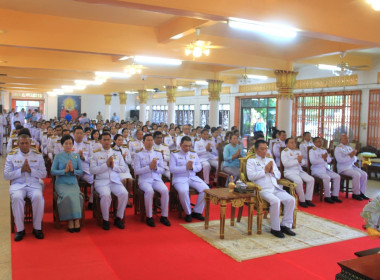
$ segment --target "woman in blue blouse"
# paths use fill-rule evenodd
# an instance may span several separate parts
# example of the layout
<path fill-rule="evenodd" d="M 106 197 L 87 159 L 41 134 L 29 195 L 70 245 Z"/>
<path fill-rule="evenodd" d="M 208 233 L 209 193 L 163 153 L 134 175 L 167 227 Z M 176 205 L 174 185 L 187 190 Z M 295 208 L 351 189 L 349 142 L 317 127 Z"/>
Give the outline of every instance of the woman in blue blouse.
<path fill-rule="evenodd" d="M 224 147 L 223 154 L 224 161 L 223 164 L 223 171 L 227 173 L 228 174 L 233 175 L 235 181 L 239 178 L 240 174 L 240 163 L 239 158 L 245 156 L 244 148 L 240 145 L 238 144 L 239 140 L 237 135 L 233 134 L 230 139 L 230 143 Z"/>
<path fill-rule="evenodd" d="M 68 231 L 71 233 L 80 231 L 80 220 L 82 215 L 83 201 L 77 179 L 76 175 L 81 175 L 83 172 L 79 155 L 73 152 L 72 151 L 74 140 L 70 135 L 65 135 L 60 139 L 64 151 L 56 155 L 55 155 L 51 170 L 51 174 L 56 176 L 55 185 L 55 190 L 58 196 L 58 202 L 57 200 L 59 216 L 61 221 L 68 220 Z"/>

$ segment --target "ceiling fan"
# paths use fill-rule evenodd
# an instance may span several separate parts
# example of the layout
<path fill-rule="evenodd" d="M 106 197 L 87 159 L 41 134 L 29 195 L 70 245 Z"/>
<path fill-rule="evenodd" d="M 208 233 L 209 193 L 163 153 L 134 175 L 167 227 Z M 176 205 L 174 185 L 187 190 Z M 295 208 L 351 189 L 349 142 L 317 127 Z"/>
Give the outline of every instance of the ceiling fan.
<path fill-rule="evenodd" d="M 212 45 L 212 42 L 208 41 L 199 40 L 200 30 L 200 28 L 196 28 L 196 40 L 192 42 L 185 47 L 185 52 L 186 56 L 190 55 L 191 53 L 193 56 L 193 58 L 197 58 L 203 55 L 208 56 L 209 56 L 210 52 L 210 49 L 224 48 L 221 46 Z"/>
<path fill-rule="evenodd" d="M 336 66 L 323 64 L 319 64 L 318 67 L 319 69 L 330 70 L 332 71 L 334 75 L 339 76 L 346 76 L 351 75 L 353 71 L 361 70 L 362 69 L 370 67 L 367 65 L 362 65 L 350 66 L 348 62 L 344 61 L 345 55 L 346 57 L 346 53 L 347 52 L 343 51 L 339 54 L 341 60 Z"/>

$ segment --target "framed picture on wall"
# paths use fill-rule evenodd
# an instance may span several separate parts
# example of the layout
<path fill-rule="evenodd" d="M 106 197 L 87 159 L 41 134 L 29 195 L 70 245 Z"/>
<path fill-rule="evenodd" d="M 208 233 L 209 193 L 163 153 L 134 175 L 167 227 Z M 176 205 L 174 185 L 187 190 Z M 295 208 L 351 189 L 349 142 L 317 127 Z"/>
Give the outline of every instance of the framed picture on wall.
<path fill-rule="evenodd" d="M 58 106 L 57 110 L 59 118 L 60 119 L 64 119 L 67 110 L 72 117 L 73 121 L 74 120 L 79 118 L 81 114 L 81 96 L 71 96 L 59 95 L 58 98 L 57 106 Z"/>

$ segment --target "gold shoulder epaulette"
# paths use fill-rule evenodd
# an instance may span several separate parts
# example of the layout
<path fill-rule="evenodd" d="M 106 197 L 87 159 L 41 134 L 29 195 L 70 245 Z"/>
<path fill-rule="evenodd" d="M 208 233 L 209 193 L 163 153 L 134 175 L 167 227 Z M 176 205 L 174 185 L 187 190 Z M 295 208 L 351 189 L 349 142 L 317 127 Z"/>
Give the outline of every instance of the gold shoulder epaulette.
<path fill-rule="evenodd" d="M 342 146 L 344 145 L 340 144 L 336 147 L 344 147 Z"/>
<path fill-rule="evenodd" d="M 165 134 L 164 137 L 168 137 L 169 135 L 170 134 Z"/>
<path fill-rule="evenodd" d="M 11 152 L 8 153 L 8 155 L 12 155 L 17 154 L 17 150 L 12 149 Z"/>
<path fill-rule="evenodd" d="M 86 144 L 90 144 L 90 142 L 89 141 L 85 141 L 82 143 Z"/>
<path fill-rule="evenodd" d="M 324 147 L 320 148 L 323 150 L 326 150 L 326 148 Z"/>
<path fill-rule="evenodd" d="M 37 154 L 41 154 L 38 150 L 34 149 L 33 148 L 33 152 Z"/>
<path fill-rule="evenodd" d="M 190 152 L 197 153 L 193 150 L 190 150 Z"/>
<path fill-rule="evenodd" d="M 56 143 L 60 143 L 60 140 L 57 140 Z"/>
<path fill-rule="evenodd" d="M 43 135 L 47 135 L 47 132 L 43 132 Z"/>
<path fill-rule="evenodd" d="M 285 148 L 284 151 L 288 151 L 288 148 Z"/>
<path fill-rule="evenodd" d="M 155 151 L 161 153 L 161 151 L 156 149 L 152 149 Z"/>
<path fill-rule="evenodd" d="M 272 158 L 273 160 L 273 158 L 269 153 L 265 156 L 268 158 Z"/>
<path fill-rule="evenodd" d="M 11 137 L 12 138 L 16 138 L 18 136 L 16 134 L 12 134 Z"/>
<path fill-rule="evenodd" d="M 311 149 L 315 150 L 318 148 L 314 147 Z"/>
<path fill-rule="evenodd" d="M 172 153 L 178 153 L 179 151 L 180 150 L 176 150 L 172 151 Z"/>
<path fill-rule="evenodd" d="M 200 141 L 202 139 L 195 139 L 195 141 Z"/>
<path fill-rule="evenodd" d="M 167 146 L 167 144 L 163 143 L 160 145 Z"/>
<path fill-rule="evenodd" d="M 11 149 L 12 151 L 18 149 L 20 147 L 17 146 Z"/>
<path fill-rule="evenodd" d="M 137 141 L 133 138 L 129 141 L 132 142 L 130 141 L 134 142 Z"/>
<path fill-rule="evenodd" d="M 256 154 L 253 154 L 253 155 L 248 158 L 256 158 Z"/>
<path fill-rule="evenodd" d="M 123 144 L 122 147 L 124 148 L 128 148 L 128 145 L 127 144 Z"/>
<path fill-rule="evenodd" d="M 137 149 L 136 153 L 140 152 L 144 149 L 142 148 L 138 150 Z"/>
<path fill-rule="evenodd" d="M 94 153 L 101 151 L 101 149 L 95 149 L 97 150 L 93 150 L 93 154 Z"/>

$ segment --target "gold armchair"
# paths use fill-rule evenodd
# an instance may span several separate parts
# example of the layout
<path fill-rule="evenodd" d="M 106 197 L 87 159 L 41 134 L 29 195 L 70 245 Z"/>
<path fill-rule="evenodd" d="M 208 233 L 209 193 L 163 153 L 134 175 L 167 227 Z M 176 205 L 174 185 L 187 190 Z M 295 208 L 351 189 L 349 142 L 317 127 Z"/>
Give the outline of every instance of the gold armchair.
<path fill-rule="evenodd" d="M 248 181 L 248 177 L 246 171 L 247 160 L 254 155 L 251 155 L 244 158 L 240 158 L 240 180 L 246 184 L 249 189 L 253 190 L 255 195 L 254 198 L 254 207 L 257 212 L 257 233 L 260 234 L 262 233 L 262 222 L 264 211 L 265 213 L 265 218 L 270 206 L 269 203 L 262 198 L 260 194 L 261 188 L 260 186 L 252 182 Z M 291 195 L 295 198 L 296 202 L 295 203 L 295 207 L 293 217 L 293 222 L 292 229 L 296 228 L 297 204 L 297 198 L 295 190 L 296 184 L 286 179 L 281 178 L 277 182 L 281 185 L 285 187 Z M 237 221 L 239 222 L 241 218 L 242 210 L 242 206 L 239 210 Z"/>

